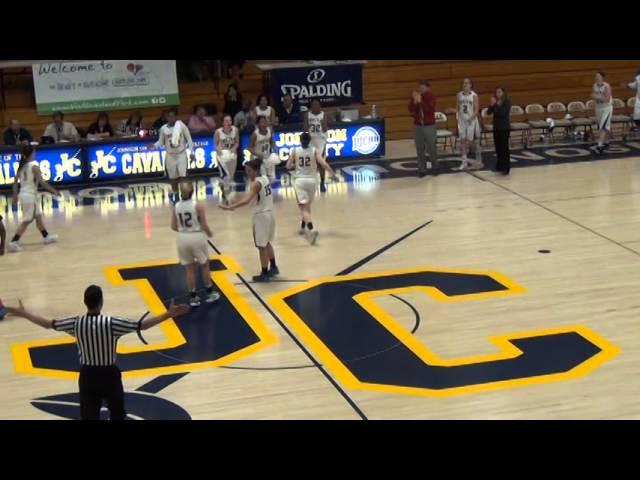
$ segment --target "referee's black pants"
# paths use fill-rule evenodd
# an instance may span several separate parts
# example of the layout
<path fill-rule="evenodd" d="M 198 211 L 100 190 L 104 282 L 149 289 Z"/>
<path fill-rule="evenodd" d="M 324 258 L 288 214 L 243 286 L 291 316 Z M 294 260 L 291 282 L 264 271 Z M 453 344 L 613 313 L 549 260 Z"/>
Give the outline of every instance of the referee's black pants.
<path fill-rule="evenodd" d="M 124 404 L 124 392 L 121 377 L 121 372 L 117 366 L 114 365 L 110 366 L 81 366 L 79 381 L 79 386 L 81 417 L 82 420 L 99 420 L 103 401 L 106 401 L 110 414 L 110 420 L 124 420 L 126 416 Z"/>

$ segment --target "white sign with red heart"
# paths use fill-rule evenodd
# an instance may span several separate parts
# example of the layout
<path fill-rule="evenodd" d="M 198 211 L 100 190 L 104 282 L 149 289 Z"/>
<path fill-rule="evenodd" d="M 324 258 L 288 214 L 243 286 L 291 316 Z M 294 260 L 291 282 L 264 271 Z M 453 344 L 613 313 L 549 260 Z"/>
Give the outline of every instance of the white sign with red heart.
<path fill-rule="evenodd" d="M 175 60 L 94 60 L 92 61 L 39 63 L 32 66 L 37 108 L 39 114 L 48 114 L 55 110 L 74 112 L 142 108 L 149 106 L 179 104 L 178 90 Z"/>

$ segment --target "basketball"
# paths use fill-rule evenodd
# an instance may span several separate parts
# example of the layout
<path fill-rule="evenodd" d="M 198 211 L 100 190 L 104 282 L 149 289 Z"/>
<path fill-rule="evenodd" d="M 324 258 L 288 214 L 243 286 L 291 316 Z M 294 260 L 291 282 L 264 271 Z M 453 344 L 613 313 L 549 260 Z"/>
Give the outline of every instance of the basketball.
<path fill-rule="evenodd" d="M 266 160 L 266 162 L 272 165 L 277 165 L 281 163 L 281 161 L 279 157 L 276 153 L 273 153 L 269 155 L 269 156 Z"/>

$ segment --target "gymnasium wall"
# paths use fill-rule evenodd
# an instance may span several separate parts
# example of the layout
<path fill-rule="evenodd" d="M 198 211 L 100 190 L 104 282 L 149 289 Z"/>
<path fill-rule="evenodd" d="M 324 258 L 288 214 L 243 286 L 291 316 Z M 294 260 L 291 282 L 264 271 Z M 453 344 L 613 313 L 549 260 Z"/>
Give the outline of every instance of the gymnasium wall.
<path fill-rule="evenodd" d="M 438 110 L 455 107 L 455 93 L 460 90 L 463 77 L 470 76 L 474 82 L 474 90 L 479 94 L 482 106 L 488 106 L 490 95 L 496 86 L 506 87 L 514 104 L 524 106 L 529 103 L 565 102 L 589 99 L 594 71 L 605 70 L 614 95 L 625 100 L 634 94 L 619 84 L 632 80 L 636 69 L 640 68 L 640 60 L 487 60 L 483 61 L 447 60 L 371 60 L 364 66 L 364 97 L 367 104 L 359 108 L 364 115 L 370 111 L 370 105 L 375 104 L 379 115 L 386 118 L 387 140 L 412 138 L 412 123 L 407 111 L 408 100 L 419 79 L 431 79 L 438 102 Z M 36 115 L 30 69 L 4 71 L 5 98 L 0 113 L 0 123 L 4 128 L 11 118 L 17 118 L 37 137 L 51 119 Z M 192 106 L 197 103 L 216 103 L 221 110 L 223 103 L 222 97 L 229 81 L 223 78 L 217 88 L 213 82 L 181 82 L 179 87 L 181 98 L 180 115 L 185 118 L 191 113 Z M 254 100 L 262 89 L 262 78 L 254 60 L 246 63 L 240 87 L 243 94 Z M 96 113 L 67 114 L 68 120 L 85 127 L 95 119 Z M 160 108 L 145 110 L 145 118 L 149 123 L 159 116 Z M 111 112 L 112 123 L 126 116 L 128 112 Z"/>

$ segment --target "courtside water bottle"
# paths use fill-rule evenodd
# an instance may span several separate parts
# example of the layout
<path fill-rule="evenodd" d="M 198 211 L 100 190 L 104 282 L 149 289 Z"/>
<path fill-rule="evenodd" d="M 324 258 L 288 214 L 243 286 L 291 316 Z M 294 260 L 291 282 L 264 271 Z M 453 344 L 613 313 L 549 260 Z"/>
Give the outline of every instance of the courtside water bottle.
<path fill-rule="evenodd" d="M 376 106 L 374 103 L 371 108 L 371 118 L 377 118 L 377 115 Z"/>

